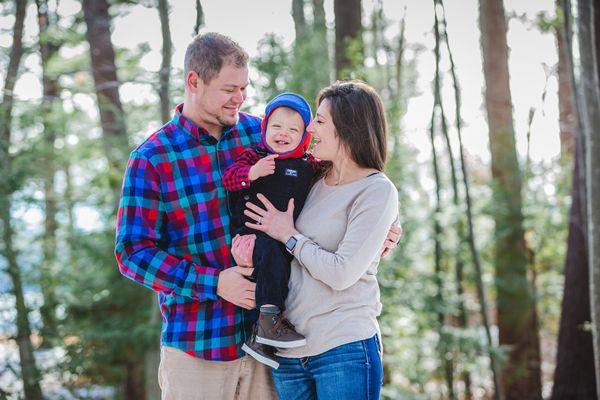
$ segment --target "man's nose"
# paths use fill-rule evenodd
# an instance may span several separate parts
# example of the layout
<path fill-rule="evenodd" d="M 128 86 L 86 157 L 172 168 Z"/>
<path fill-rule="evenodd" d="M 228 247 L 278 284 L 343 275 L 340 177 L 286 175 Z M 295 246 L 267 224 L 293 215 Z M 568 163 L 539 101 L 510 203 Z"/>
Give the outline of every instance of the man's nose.
<path fill-rule="evenodd" d="M 236 91 L 232 99 L 236 104 L 240 104 L 243 103 L 244 99 L 244 98 L 243 94 L 241 90 L 237 90 L 239 91 Z"/>

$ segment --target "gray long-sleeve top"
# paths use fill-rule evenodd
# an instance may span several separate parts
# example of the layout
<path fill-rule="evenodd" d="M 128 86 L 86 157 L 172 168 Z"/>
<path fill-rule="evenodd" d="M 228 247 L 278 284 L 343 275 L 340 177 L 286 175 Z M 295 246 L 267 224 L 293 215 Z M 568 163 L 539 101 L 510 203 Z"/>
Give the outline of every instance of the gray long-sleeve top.
<path fill-rule="evenodd" d="M 301 234 L 294 251 L 294 259 L 291 266 L 290 291 L 286 303 L 286 316 L 307 339 L 306 346 L 292 349 L 280 349 L 278 354 L 285 357 L 302 357 L 320 354 L 340 345 L 368 338 L 379 332 L 377 318 L 381 312 L 380 293 L 376 276 L 381 247 L 388 232 L 398 213 L 398 193 L 391 181 L 381 172 L 349 183 L 330 187 L 322 179 L 315 183 L 307 199 L 303 210 L 296 222 L 296 228 Z"/>

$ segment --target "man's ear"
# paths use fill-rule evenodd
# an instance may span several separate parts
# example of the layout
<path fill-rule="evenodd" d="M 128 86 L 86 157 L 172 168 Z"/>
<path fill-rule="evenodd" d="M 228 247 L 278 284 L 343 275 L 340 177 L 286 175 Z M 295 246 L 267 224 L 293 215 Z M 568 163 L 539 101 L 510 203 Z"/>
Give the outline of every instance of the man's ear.
<path fill-rule="evenodd" d="M 186 76 L 185 86 L 188 91 L 195 92 L 198 88 L 198 86 L 202 84 L 201 79 L 197 72 L 195 71 L 189 71 Z"/>

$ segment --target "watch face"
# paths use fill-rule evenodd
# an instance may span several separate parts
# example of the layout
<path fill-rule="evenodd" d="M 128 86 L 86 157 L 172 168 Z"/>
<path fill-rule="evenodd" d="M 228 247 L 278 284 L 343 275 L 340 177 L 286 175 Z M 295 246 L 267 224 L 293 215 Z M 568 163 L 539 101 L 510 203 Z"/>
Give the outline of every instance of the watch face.
<path fill-rule="evenodd" d="M 297 242 L 297 239 L 293 236 L 289 238 L 285 245 L 287 249 L 291 251 L 294 249 Z"/>

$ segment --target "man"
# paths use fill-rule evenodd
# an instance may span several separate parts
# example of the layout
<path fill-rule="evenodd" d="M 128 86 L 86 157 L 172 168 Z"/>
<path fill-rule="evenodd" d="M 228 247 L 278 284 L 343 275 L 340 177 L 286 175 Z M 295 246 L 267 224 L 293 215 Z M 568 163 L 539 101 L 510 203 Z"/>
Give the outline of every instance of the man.
<path fill-rule="evenodd" d="M 226 194 L 221 181 L 221 174 L 245 148 L 260 142 L 260 118 L 239 111 L 247 96 L 248 76 L 248 54 L 228 37 L 215 33 L 206 33 L 196 37 L 188 47 L 185 57 L 185 102 L 177 107 L 174 117 L 133 151 L 127 165 L 117 219 L 116 257 L 122 274 L 157 292 L 163 318 L 159 378 L 163 399 L 275 399 L 275 395 L 269 369 L 243 353 L 241 348 L 256 317 L 255 313 L 247 311 L 255 308 L 255 284 L 245 278 L 253 273 L 252 269 L 233 266 L 229 248 L 231 242 Z M 394 248 L 400 233 L 392 230 L 386 242 L 384 253 Z"/>

